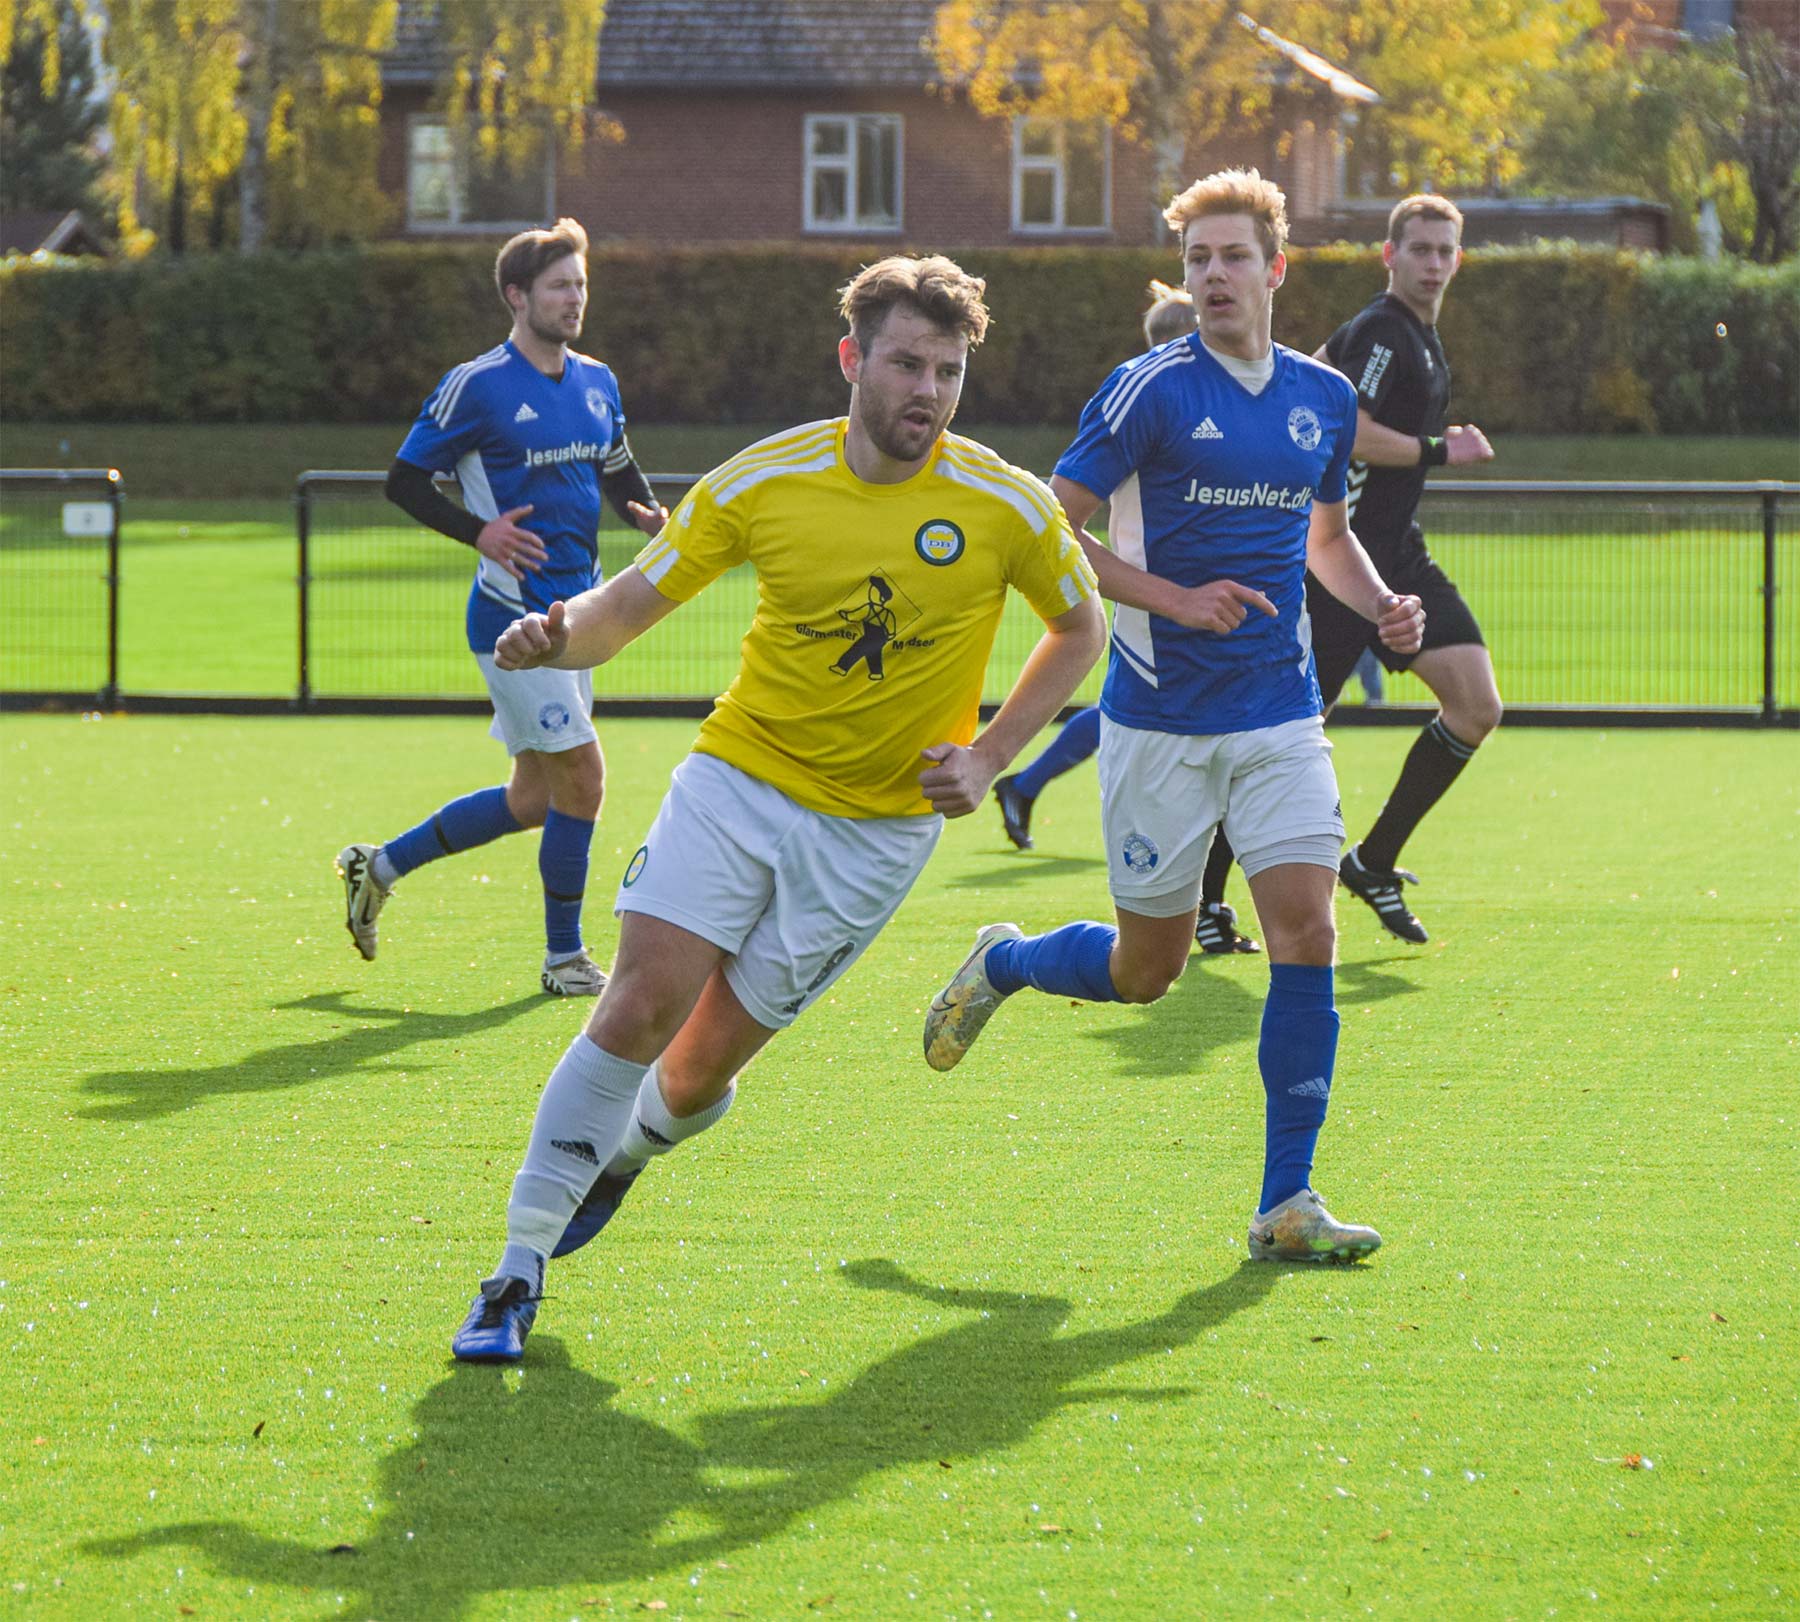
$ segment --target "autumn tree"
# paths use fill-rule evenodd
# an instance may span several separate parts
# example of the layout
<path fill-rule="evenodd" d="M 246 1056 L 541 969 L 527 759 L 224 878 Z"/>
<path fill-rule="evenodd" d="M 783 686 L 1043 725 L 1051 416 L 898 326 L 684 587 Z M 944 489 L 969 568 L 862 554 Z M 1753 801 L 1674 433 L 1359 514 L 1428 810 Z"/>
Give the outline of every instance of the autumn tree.
<path fill-rule="evenodd" d="M 79 208 L 97 212 L 100 165 L 91 147 L 106 115 L 95 93 L 95 53 L 83 22 L 71 0 L 59 0 L 48 28 L 42 15 L 24 20 L 0 74 L 0 211 Z"/>
<path fill-rule="evenodd" d="M 103 0 L 73 0 L 104 13 L 106 61 L 112 80 L 113 179 L 122 229 L 145 246 L 155 233 L 143 224 L 179 227 L 187 214 L 204 222 L 222 205 L 236 200 L 238 247 L 251 252 L 271 238 L 294 243 L 369 235 L 390 217 L 393 205 L 376 184 L 381 57 L 393 44 L 400 0 Z M 504 154 L 555 136 L 573 146 L 588 134 L 604 0 L 444 0 L 414 0 L 434 21 L 440 100 L 458 131 L 477 153 Z M 0 0 L 0 58 L 10 55 L 22 21 L 55 6 L 55 0 Z"/>
<path fill-rule="evenodd" d="M 1162 201 L 1184 178 L 1185 149 L 1233 123 L 1259 123 L 1268 116 L 1271 57 L 1251 21 L 1301 44 L 1371 85 L 1383 99 L 1363 115 L 1361 136 L 1388 184 L 1399 189 L 1502 183 L 1518 171 L 1517 137 L 1531 125 L 1532 95 L 1565 48 L 1599 17 L 1598 0 L 1260 0 L 1246 17 L 1237 0 L 945 0 L 936 15 L 932 44 L 939 72 L 985 115 L 1107 121 L 1128 138 L 1148 141 L 1156 155 L 1153 201 Z"/>

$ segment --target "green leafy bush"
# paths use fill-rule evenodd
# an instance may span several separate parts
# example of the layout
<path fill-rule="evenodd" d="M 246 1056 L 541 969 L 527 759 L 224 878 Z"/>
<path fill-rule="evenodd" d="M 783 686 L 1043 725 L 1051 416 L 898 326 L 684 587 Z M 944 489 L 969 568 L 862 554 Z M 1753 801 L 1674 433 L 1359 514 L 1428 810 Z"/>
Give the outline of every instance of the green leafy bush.
<path fill-rule="evenodd" d="M 405 244 L 298 256 L 211 257 L 118 264 L 16 262 L 0 269 L 0 414 L 16 421 L 391 421 L 412 412 L 447 368 L 497 342 L 507 325 L 491 280 L 492 247 Z M 1769 267 L 1556 246 L 1472 252 L 1444 310 L 1443 333 L 1455 372 L 1455 415 L 1497 432 L 1780 433 L 1800 428 L 1800 263 Z M 794 421 L 841 411 L 845 392 L 836 361 L 836 289 L 876 252 L 865 247 L 602 249 L 591 260 L 593 295 L 583 347 L 616 366 L 632 416 L 669 422 Z M 1110 369 L 1141 347 L 1140 318 L 1150 277 L 1175 274 L 1174 255 L 1145 249 L 968 249 L 961 260 L 988 280 L 994 326 L 971 370 L 962 411 L 972 422 L 1071 422 Z M 1275 337 L 1308 354 L 1385 284 L 1378 256 L 1366 248 L 1331 247 L 1297 252 L 1275 304 Z"/>

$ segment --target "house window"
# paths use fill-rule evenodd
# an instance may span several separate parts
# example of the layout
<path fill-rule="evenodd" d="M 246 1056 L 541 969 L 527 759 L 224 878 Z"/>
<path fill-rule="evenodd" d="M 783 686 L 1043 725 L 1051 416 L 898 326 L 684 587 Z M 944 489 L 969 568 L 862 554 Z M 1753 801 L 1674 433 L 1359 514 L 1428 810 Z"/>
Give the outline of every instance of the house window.
<path fill-rule="evenodd" d="M 897 115 L 818 115 L 805 117 L 805 168 L 804 223 L 808 231 L 899 231 L 902 218 L 902 118 Z"/>
<path fill-rule="evenodd" d="M 1018 118 L 1013 124 L 1013 228 L 1017 231 L 1101 231 L 1110 224 L 1110 133 L 1104 125 L 1065 123 L 1046 119 Z"/>
<path fill-rule="evenodd" d="M 407 185 L 409 227 L 425 230 L 457 230 L 523 229 L 555 217 L 553 194 L 553 155 L 548 145 L 522 160 L 513 160 L 503 153 L 484 161 L 458 142 L 449 125 L 441 119 L 415 118 L 409 123 Z"/>

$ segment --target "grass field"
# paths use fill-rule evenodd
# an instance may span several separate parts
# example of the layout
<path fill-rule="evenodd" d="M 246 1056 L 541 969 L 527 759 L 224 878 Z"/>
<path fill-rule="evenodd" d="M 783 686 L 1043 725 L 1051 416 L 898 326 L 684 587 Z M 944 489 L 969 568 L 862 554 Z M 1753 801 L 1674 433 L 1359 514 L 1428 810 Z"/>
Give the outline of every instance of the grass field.
<path fill-rule="evenodd" d="M 539 1086 L 583 1013 L 539 996 L 534 847 L 519 838 L 413 874 L 386 913 L 375 965 L 352 953 L 329 860 L 346 839 L 386 837 L 501 767 L 478 722 L 0 717 L 1 1044 L 8 1095 L 0 1180 L 0 1615 L 452 1618 L 677 1617 L 1730 1616 L 1792 1615 L 1800 1582 L 1800 1197 L 1796 1193 L 1800 742 L 1790 734 L 1500 733 L 1408 849 L 1433 944 L 1402 949 L 1354 902 L 1341 920 L 1342 1055 L 1318 1182 L 1339 1212 L 1381 1226 L 1387 1246 L 1356 1270 L 1280 1270 L 1242 1258 L 1262 1139 L 1254 1041 L 1266 971 L 1256 959 L 1202 960 L 1157 1008 L 1015 1002 L 952 1076 L 928 1071 L 918 1049 L 922 1009 L 981 921 L 1012 916 L 1031 929 L 1107 911 L 1091 770 L 1059 780 L 1040 805 L 1036 854 L 1011 853 L 990 810 L 952 826 L 919 888 L 851 978 L 755 1064 L 728 1123 L 654 1169 L 597 1246 L 558 1268 L 521 1372 L 451 1367 L 446 1340 L 496 1251 L 507 1190 Z M 602 955 L 616 938 L 605 904 L 693 726 L 630 721 L 607 727 L 610 799 L 597 843 L 590 939 Z M 1337 741 L 1347 819 L 1366 827 L 1410 739 L 1356 728 Z"/>

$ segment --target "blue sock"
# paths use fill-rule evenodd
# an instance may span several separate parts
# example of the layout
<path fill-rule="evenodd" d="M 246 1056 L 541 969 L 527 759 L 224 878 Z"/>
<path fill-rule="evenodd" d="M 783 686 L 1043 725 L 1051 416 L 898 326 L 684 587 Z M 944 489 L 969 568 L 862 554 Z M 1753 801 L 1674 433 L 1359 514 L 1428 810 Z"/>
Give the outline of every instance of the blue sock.
<path fill-rule="evenodd" d="M 547 954 L 554 958 L 571 956 L 582 949 L 581 914 L 594 822 L 564 814 L 552 808 L 546 814 L 539 850 L 539 865 L 544 891 Z"/>
<path fill-rule="evenodd" d="M 1054 740 L 1029 765 L 1016 775 L 1015 788 L 1026 797 L 1034 799 L 1053 778 L 1066 772 L 1094 754 L 1099 746 L 1100 714 L 1098 706 L 1091 706 L 1078 712 L 1066 722 Z"/>
<path fill-rule="evenodd" d="M 1341 1019 L 1334 1007 L 1333 970 L 1329 967 L 1275 963 L 1270 965 L 1270 987 L 1263 1013 L 1258 1057 L 1266 1096 L 1266 1153 L 1259 1213 L 1263 1213 L 1309 1185 L 1316 1140 L 1325 1120 Z"/>
<path fill-rule="evenodd" d="M 386 843 L 381 849 L 399 877 L 427 863 L 449 855 L 456 854 L 520 830 L 521 825 L 508 809 L 505 786 L 484 789 L 447 803 L 424 822 Z"/>
<path fill-rule="evenodd" d="M 1015 941 L 1003 940 L 991 948 L 985 961 L 985 973 L 997 990 L 1009 994 L 1028 985 L 1043 992 L 1096 1002 L 1121 1001 L 1110 977 L 1109 957 L 1118 932 L 1113 926 L 1090 921 L 1068 924 L 1045 935 Z"/>

